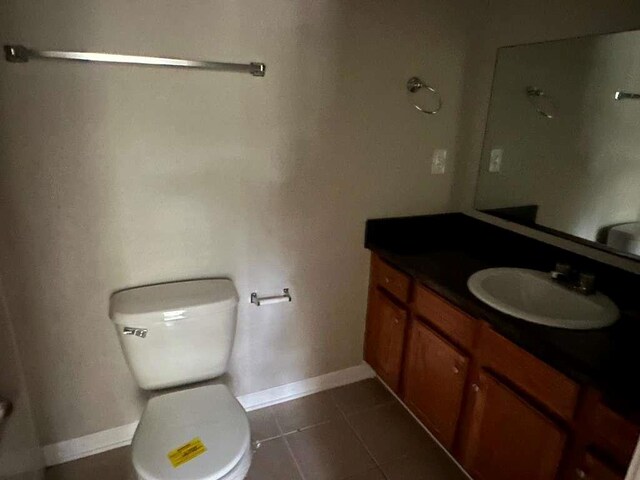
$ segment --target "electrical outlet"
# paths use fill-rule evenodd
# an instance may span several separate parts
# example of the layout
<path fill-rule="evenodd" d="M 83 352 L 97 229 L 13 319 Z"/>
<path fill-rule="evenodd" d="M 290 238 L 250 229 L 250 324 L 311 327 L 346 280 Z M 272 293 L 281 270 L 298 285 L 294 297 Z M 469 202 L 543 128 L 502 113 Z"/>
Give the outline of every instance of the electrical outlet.
<path fill-rule="evenodd" d="M 447 149 L 437 149 L 433 151 L 431 170 L 431 174 L 444 174 L 446 169 Z"/>
<path fill-rule="evenodd" d="M 500 172 L 502 163 L 503 155 L 503 149 L 499 148 L 496 148 L 491 150 L 489 166 L 489 173 L 496 173 Z"/>

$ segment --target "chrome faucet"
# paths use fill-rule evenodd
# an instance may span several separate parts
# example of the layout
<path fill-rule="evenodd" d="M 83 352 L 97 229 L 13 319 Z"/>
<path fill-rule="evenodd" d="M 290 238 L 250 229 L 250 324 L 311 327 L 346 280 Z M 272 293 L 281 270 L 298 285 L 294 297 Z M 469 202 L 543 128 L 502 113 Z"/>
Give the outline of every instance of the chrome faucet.
<path fill-rule="evenodd" d="M 554 270 L 550 272 L 552 279 L 553 279 L 564 286 L 579 293 L 586 295 L 590 295 L 596 293 L 595 282 L 595 275 L 591 273 L 580 272 L 572 268 L 569 264 L 563 263 L 557 263 Z"/>

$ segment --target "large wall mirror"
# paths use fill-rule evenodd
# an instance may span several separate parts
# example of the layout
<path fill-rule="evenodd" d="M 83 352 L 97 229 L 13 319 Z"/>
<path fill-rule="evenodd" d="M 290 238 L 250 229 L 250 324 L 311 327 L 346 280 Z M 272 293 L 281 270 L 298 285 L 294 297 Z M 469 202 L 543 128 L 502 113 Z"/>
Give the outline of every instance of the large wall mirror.
<path fill-rule="evenodd" d="M 629 257 L 640 260 L 640 31 L 620 33 L 502 48 L 498 51 L 491 101 L 474 206 L 480 211 Z"/>

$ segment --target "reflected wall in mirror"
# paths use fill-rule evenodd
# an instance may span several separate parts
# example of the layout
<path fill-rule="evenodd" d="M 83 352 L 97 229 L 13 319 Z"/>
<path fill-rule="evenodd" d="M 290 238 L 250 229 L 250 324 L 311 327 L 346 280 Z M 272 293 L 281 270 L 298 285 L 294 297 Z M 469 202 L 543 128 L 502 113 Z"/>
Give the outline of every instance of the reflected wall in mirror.
<path fill-rule="evenodd" d="M 475 209 L 515 222 L 640 260 L 640 31 L 621 33 L 510 47 L 499 48 L 475 202 Z"/>

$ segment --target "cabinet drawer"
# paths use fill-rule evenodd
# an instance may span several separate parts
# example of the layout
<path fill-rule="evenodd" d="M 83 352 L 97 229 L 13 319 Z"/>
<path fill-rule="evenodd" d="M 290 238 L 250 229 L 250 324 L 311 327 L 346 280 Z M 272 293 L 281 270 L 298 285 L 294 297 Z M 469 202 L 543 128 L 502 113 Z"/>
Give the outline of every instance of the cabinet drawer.
<path fill-rule="evenodd" d="M 608 453 L 614 459 L 622 465 L 627 465 L 630 461 L 640 434 L 640 428 L 600 402 L 589 417 L 590 428 L 592 432 L 592 441 L 594 445 Z"/>
<path fill-rule="evenodd" d="M 479 358 L 481 365 L 505 377 L 516 386 L 565 420 L 569 420 L 573 417 L 577 404 L 580 387 L 573 381 L 527 352 L 521 349 L 511 342 L 484 325 L 482 329 L 479 350 Z"/>
<path fill-rule="evenodd" d="M 421 285 L 417 285 L 415 297 L 415 311 L 452 340 L 466 349 L 470 349 L 473 343 L 473 338 L 479 324 L 479 321 L 467 315 L 427 288 Z"/>
<path fill-rule="evenodd" d="M 374 276 L 374 282 L 381 288 L 382 288 L 399 300 L 404 303 L 408 303 L 411 280 L 409 276 L 397 270 L 378 258 L 374 265 L 375 269 Z"/>

